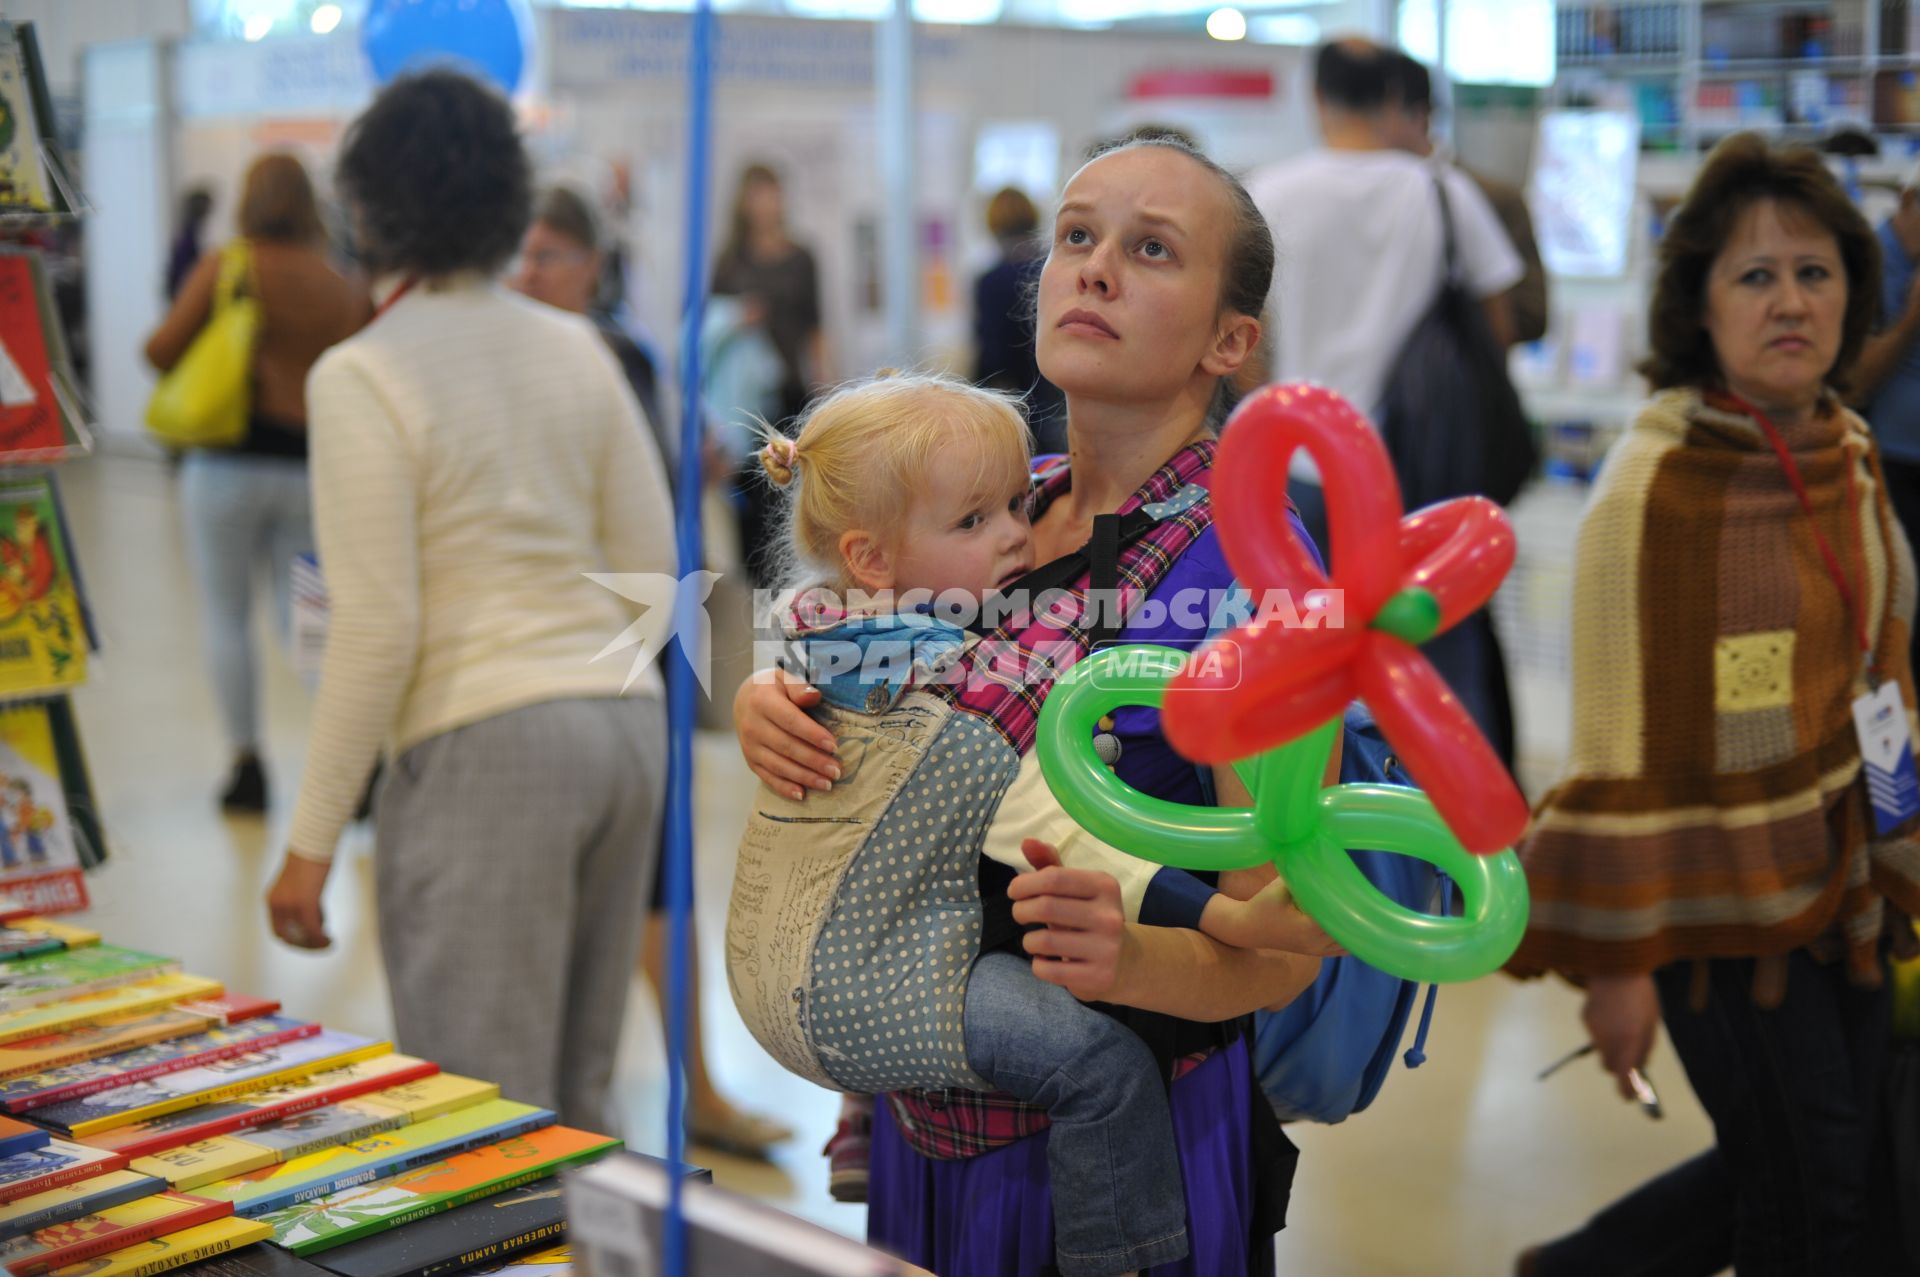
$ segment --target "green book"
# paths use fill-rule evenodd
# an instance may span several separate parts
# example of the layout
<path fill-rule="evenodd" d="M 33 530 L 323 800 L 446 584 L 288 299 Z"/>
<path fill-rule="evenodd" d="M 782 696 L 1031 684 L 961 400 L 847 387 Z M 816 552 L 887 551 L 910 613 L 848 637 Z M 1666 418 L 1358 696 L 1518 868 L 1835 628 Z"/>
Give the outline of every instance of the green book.
<path fill-rule="evenodd" d="M 552 1125 L 556 1116 L 550 1111 L 506 1100 L 492 1100 L 437 1117 L 196 1188 L 195 1195 L 233 1202 L 237 1214 L 255 1218 L 324 1197 L 336 1192 L 444 1160 L 450 1156 Z"/>
<path fill-rule="evenodd" d="M 14 960 L 0 970 L 0 1015 L 159 977 L 178 970 L 178 961 L 111 945 L 103 945 Z"/>
<path fill-rule="evenodd" d="M 559 1126 L 552 1126 L 260 1217 L 274 1229 L 273 1242 L 303 1257 L 416 1221 L 554 1175 L 564 1166 L 592 1160 L 620 1147 L 620 1140 Z"/>

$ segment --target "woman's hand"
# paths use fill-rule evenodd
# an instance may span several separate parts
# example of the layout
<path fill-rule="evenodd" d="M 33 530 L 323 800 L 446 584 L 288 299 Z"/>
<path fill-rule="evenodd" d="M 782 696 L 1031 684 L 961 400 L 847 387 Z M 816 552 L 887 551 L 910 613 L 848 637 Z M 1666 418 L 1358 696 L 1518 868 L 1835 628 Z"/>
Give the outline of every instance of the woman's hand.
<path fill-rule="evenodd" d="M 283 941 L 298 948 L 321 950 L 330 947 L 331 941 L 326 931 L 321 899 L 331 867 L 330 863 L 302 858 L 290 850 L 285 858 L 281 872 L 267 897 L 272 930 Z"/>
<path fill-rule="evenodd" d="M 1016 922 L 1043 925 L 1045 929 L 1027 933 L 1022 940 L 1026 951 L 1034 957 L 1033 970 L 1038 978 L 1062 986 L 1082 1001 L 1105 1001 L 1118 985 L 1128 943 L 1118 882 L 1106 872 L 1063 867 L 1057 850 L 1041 840 L 1026 839 L 1021 848 L 1034 869 L 1015 878 L 1007 890 Z"/>
<path fill-rule="evenodd" d="M 1653 1048 L 1660 1019 L 1660 1004 L 1652 974 L 1592 976 L 1588 980 L 1582 1018 L 1605 1070 L 1615 1076 L 1620 1094 L 1629 1101 L 1636 1096 L 1627 1074 L 1644 1066 Z"/>
<path fill-rule="evenodd" d="M 779 668 L 760 671 L 742 685 L 733 702 L 736 731 L 741 750 L 752 772 L 769 786 L 794 801 L 804 800 L 806 788 L 827 792 L 842 773 L 833 756 L 837 743 L 832 733 L 809 717 L 804 708 L 819 704 L 820 692 Z"/>

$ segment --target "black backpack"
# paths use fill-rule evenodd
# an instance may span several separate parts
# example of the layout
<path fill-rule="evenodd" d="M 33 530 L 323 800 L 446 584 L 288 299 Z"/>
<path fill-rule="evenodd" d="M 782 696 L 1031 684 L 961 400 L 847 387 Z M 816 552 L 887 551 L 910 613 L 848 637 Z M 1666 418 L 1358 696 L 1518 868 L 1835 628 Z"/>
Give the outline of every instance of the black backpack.
<path fill-rule="evenodd" d="M 1498 347 L 1481 305 L 1461 282 L 1450 202 L 1442 179 L 1435 178 L 1444 235 L 1445 269 L 1439 293 L 1401 348 L 1387 382 L 1379 425 L 1400 482 L 1405 509 L 1415 510 L 1445 499 L 1466 495 L 1484 495 L 1505 506 L 1515 498 L 1538 464 L 1538 454 L 1531 425 L 1507 372 L 1506 352 Z"/>

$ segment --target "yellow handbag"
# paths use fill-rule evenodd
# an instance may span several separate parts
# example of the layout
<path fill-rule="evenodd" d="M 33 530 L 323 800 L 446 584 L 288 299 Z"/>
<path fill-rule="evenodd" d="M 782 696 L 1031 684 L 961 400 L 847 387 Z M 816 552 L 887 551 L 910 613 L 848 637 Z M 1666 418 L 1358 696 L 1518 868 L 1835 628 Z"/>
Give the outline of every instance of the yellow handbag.
<path fill-rule="evenodd" d="M 260 307 L 253 279 L 251 249 L 245 240 L 235 240 L 221 250 L 221 265 L 211 314 L 179 362 L 160 379 L 149 402 L 145 421 L 155 438 L 172 448 L 216 448 L 237 446 L 246 436 L 251 412 L 253 355 L 260 325 Z"/>

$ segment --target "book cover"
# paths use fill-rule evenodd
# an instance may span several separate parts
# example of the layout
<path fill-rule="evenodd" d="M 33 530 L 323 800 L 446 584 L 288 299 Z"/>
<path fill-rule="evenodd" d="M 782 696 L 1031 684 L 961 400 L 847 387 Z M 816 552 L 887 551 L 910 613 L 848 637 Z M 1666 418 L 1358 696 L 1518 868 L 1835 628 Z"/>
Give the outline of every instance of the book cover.
<path fill-rule="evenodd" d="M 183 1109 L 84 1137 L 81 1143 L 133 1156 L 143 1156 L 182 1144 L 257 1127 L 437 1073 L 438 1065 L 411 1056 L 388 1054 L 357 1061 L 240 1095 L 229 1100 Z"/>
<path fill-rule="evenodd" d="M 274 1228 L 274 1242 L 304 1257 L 557 1174 L 559 1168 L 597 1158 L 621 1146 L 619 1140 L 560 1126 L 551 1126 L 260 1217 Z"/>
<path fill-rule="evenodd" d="M 0 486 L 0 693 L 12 698 L 59 690 L 84 681 L 88 642 L 49 483 L 43 478 Z M 56 867 L 56 842 L 73 842 L 65 829 L 65 804 L 46 706 L 27 703 L 0 720 L 0 738 L 15 755 L 0 762 L 8 781 L 12 847 L 0 841 L 0 862 L 9 871 L 47 873 Z M 22 790 L 18 782 L 44 780 Z M 14 737 L 31 738 L 30 749 Z"/>
<path fill-rule="evenodd" d="M 524 1253 L 550 1249 L 566 1235 L 565 1195 L 557 1179 L 548 1177 L 389 1231 L 329 1249 L 313 1260 L 340 1277 L 440 1277 L 503 1261 Z"/>
<path fill-rule="evenodd" d="M 197 1190 L 199 1195 L 233 1201 L 238 1215 L 263 1215 L 380 1178 L 443 1160 L 451 1155 L 551 1125 L 556 1119 L 551 1111 L 504 1100 L 493 1100 L 422 1122 L 207 1185 Z"/>
<path fill-rule="evenodd" d="M 42 1108 L 176 1072 L 210 1065 L 231 1058 L 319 1035 L 322 1026 L 271 1015 L 243 1020 L 236 1024 L 210 1024 L 204 1015 L 176 1008 L 160 1015 L 196 1017 L 203 1030 L 0 1082 L 0 1110 L 15 1113 Z"/>
<path fill-rule="evenodd" d="M 31 261 L 25 254 L 0 254 L 0 459 L 61 448 L 65 444 L 62 412 L 53 388 L 53 361 L 43 323 L 38 286 Z"/>
<path fill-rule="evenodd" d="M 40 151 L 41 126 L 38 120 L 27 66 L 10 23 L 0 24 L 0 204 L 19 211 L 50 212 L 55 209 L 52 188 Z"/>
<path fill-rule="evenodd" d="M 50 1135 L 46 1130 L 11 1118 L 0 1117 L 0 1160 L 44 1148 L 50 1141 Z"/>
<path fill-rule="evenodd" d="M 164 1180 L 127 1171 L 117 1171 L 66 1184 L 0 1204 L 0 1239 L 8 1238 L 167 1190 Z"/>
<path fill-rule="evenodd" d="M 161 1236 L 231 1216 L 231 1205 L 173 1193 L 159 1193 L 0 1242 L 0 1263 L 12 1277 L 34 1277 Z"/>
<path fill-rule="evenodd" d="M 0 1048 L 0 1079 L 20 1079 L 169 1040 L 207 1032 L 218 1024 L 205 1013 L 190 1009 L 193 1004 L 185 1003 L 164 1009 L 106 1018 L 97 1023 L 21 1040 Z"/>
<path fill-rule="evenodd" d="M 497 1098 L 499 1086 L 453 1075 L 437 1075 L 285 1119 L 233 1136 L 220 1136 L 179 1146 L 132 1162 L 136 1170 L 167 1179 L 177 1191 L 185 1191 L 360 1140 Z"/>
<path fill-rule="evenodd" d="M 390 1052 L 392 1044 L 325 1029 L 316 1035 L 246 1052 L 214 1063 L 163 1075 L 32 1110 L 32 1121 L 79 1139 L 183 1109 L 214 1103 Z"/>
<path fill-rule="evenodd" d="M 43 480 L 29 487 L 0 486 L 0 696 L 15 696 L 78 682 L 84 676 L 84 634 L 77 629 L 77 602 L 64 573 L 64 555 L 51 524 L 50 490 Z M 50 712 L 44 703 L 26 703 L 0 711 L 0 888 L 31 905 L 37 912 L 62 913 L 84 909 L 88 902 L 67 805 Z"/>
<path fill-rule="evenodd" d="M 0 1016 L 0 1045 L 19 1043 L 28 1039 L 99 1024 L 117 1017 L 161 1009 L 181 1002 L 215 996 L 223 992 L 220 982 L 197 976 L 175 974 Z"/>
<path fill-rule="evenodd" d="M 27 958 L 0 964 L 0 1014 L 133 983 L 179 970 L 176 960 L 116 946 L 103 945 Z"/>
<path fill-rule="evenodd" d="M 35 1194 L 60 1185 L 124 1169 L 129 1163 L 124 1155 L 98 1150 L 61 1140 L 49 1140 L 44 1146 L 0 1160 L 0 1203 Z"/>
<path fill-rule="evenodd" d="M 7 454 L 7 459 L 17 464 L 53 463 L 64 459 L 88 437 L 70 351 L 43 254 L 27 247 L 0 250 L 24 256 L 31 270 L 42 335 L 46 341 L 53 396 L 61 429 L 60 444 L 50 449 L 24 448 Z M 97 651 L 99 647 L 84 589 L 79 589 L 90 651 Z M 51 485 L 55 496 L 56 514 L 63 540 L 72 544 L 64 508 L 59 504 L 57 483 Z M 77 564 L 74 583 L 79 586 Z"/>
<path fill-rule="evenodd" d="M 151 1239 L 92 1261 L 55 1270 L 62 1277 L 148 1277 L 203 1259 L 267 1240 L 271 1235 L 271 1229 L 257 1222 L 230 1217 Z"/>

